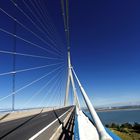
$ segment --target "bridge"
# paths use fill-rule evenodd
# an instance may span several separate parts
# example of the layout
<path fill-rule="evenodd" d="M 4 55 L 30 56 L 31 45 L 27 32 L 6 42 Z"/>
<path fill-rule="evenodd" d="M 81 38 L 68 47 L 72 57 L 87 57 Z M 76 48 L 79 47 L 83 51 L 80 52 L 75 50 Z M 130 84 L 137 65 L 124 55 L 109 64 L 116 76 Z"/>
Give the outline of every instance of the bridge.
<path fill-rule="evenodd" d="M 0 72 L 0 81 L 1 85 L 0 92 L 0 107 L 1 111 L 0 118 L 0 139 L 5 140 L 30 140 L 65 139 L 100 140 L 107 140 L 120 139 L 112 133 L 107 130 L 103 125 L 95 110 L 72 65 L 71 56 L 69 18 L 69 5 L 68 0 L 55 1 L 35 0 L 30 1 L 26 0 L 19 1 L 15 0 L 0 0 L 0 15 L 2 20 L 0 24 L 0 59 L 2 60 Z M 81 108 L 81 98 L 78 96 L 82 96 L 92 118 L 91 121 Z M 63 28 L 60 27 L 60 31 L 57 30 L 56 23 L 57 21 L 63 21 Z M 55 10 L 60 12 L 53 12 L 55 18 L 54 22 L 49 13 Z M 54 4 L 54 9 L 49 9 L 50 4 Z M 61 38 L 62 29 L 64 34 L 65 39 Z"/>

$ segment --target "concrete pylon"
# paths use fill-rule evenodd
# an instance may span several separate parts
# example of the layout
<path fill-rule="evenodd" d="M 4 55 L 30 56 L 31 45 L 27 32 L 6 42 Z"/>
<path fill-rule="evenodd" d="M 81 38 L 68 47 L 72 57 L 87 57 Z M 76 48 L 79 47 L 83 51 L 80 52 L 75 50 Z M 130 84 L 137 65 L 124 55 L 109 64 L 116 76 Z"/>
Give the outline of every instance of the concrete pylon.
<path fill-rule="evenodd" d="M 66 93 L 64 102 L 64 106 L 67 106 L 68 104 L 69 91 L 70 85 L 70 83 L 71 81 L 74 96 L 74 102 L 77 107 L 80 108 L 80 106 L 77 94 L 75 85 L 73 76 L 71 62 L 70 56 L 70 52 L 68 49 L 68 75 L 66 87 Z"/>

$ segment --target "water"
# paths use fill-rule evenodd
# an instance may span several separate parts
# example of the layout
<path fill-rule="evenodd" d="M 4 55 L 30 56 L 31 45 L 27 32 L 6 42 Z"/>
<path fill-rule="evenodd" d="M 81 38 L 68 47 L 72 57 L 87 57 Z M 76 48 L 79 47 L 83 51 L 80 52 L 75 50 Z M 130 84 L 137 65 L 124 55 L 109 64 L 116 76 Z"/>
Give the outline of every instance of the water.
<path fill-rule="evenodd" d="M 132 123 L 136 122 L 140 123 L 140 110 L 122 110 L 120 111 L 115 111 L 101 112 L 97 112 L 97 113 L 99 116 L 101 120 L 104 125 L 107 124 L 116 123 L 120 124 L 130 122 L 128 123 Z M 85 113 L 89 116 L 90 115 L 89 112 L 87 112 Z"/>

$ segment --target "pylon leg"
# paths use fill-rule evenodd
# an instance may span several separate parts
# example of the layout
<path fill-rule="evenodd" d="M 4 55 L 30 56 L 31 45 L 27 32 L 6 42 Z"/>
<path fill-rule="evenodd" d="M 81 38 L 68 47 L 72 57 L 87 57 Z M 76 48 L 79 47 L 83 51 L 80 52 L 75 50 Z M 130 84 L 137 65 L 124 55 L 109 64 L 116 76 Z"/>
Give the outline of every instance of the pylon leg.
<path fill-rule="evenodd" d="M 66 88 L 66 93 L 65 97 L 64 106 L 67 106 L 68 104 L 68 97 L 70 85 L 70 73 L 68 69 L 68 75 Z"/>
<path fill-rule="evenodd" d="M 68 104 L 68 98 L 69 94 L 70 82 L 71 82 L 73 90 L 74 96 L 74 101 L 75 105 L 79 108 L 80 107 L 78 98 L 76 90 L 73 76 L 71 63 L 70 56 L 70 52 L 68 49 L 68 76 L 66 88 L 66 93 L 65 97 L 64 106 L 67 106 Z"/>
<path fill-rule="evenodd" d="M 80 107 L 80 106 L 77 94 L 75 85 L 72 72 L 70 68 L 70 78 L 72 85 L 74 96 L 74 102 L 79 109 Z"/>

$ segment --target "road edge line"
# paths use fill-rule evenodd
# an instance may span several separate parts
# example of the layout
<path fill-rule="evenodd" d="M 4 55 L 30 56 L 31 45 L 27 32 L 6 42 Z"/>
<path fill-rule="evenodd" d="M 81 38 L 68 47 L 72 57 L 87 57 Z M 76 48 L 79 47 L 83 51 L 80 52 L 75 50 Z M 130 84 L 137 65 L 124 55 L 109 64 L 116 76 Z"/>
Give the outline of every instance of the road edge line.
<path fill-rule="evenodd" d="M 34 140 L 36 138 L 42 133 L 46 130 L 53 124 L 57 121 L 59 120 L 57 119 L 59 119 L 65 115 L 65 114 L 71 110 L 71 107 L 69 110 L 64 113 L 52 122 L 41 130 L 34 135 L 30 138 L 27 140 Z"/>

